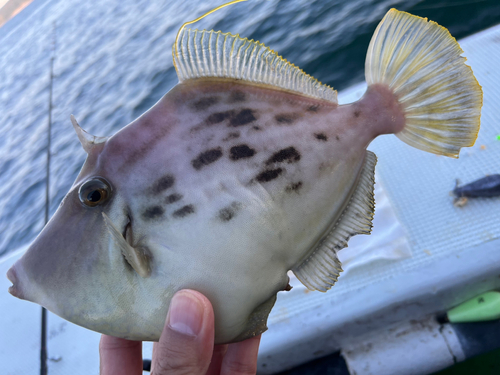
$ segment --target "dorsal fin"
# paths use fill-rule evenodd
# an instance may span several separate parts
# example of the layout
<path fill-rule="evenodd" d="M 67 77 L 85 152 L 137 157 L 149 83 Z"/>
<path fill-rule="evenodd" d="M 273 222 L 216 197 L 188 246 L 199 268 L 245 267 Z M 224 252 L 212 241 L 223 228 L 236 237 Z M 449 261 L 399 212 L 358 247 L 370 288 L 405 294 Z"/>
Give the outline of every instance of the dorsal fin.
<path fill-rule="evenodd" d="M 82 145 L 86 153 L 90 154 L 94 148 L 94 147 L 107 141 L 108 137 L 101 137 L 92 135 L 88 133 L 82 128 L 80 126 L 77 121 L 75 117 L 71 114 L 70 118 L 73 126 Z"/>
<path fill-rule="evenodd" d="M 262 43 L 219 31 L 195 30 L 183 28 L 180 32 L 173 47 L 173 57 L 178 77 L 180 82 L 190 79 L 207 77 L 240 79 L 257 84 L 268 85 L 318 99 L 322 99 L 330 102 L 337 103 L 337 92 L 332 88 L 320 82 L 283 58 Z"/>

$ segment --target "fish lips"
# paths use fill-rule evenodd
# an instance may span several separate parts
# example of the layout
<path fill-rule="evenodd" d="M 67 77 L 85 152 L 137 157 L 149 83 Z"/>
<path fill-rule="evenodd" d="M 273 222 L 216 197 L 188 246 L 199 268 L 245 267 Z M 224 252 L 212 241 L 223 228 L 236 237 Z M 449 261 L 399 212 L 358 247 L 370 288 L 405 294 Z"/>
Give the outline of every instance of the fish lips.
<path fill-rule="evenodd" d="M 11 266 L 6 275 L 7 275 L 8 280 L 12 282 L 12 286 L 9 287 L 8 292 L 13 296 L 20 299 L 25 300 L 32 302 L 36 302 L 30 295 L 30 287 L 29 289 L 30 282 L 26 278 L 26 274 L 23 268 L 21 259 L 19 259 Z"/>
<path fill-rule="evenodd" d="M 15 297 L 22 299 L 24 299 L 24 296 L 20 287 L 19 282 L 17 277 L 17 273 L 15 267 L 15 265 L 14 265 L 8 270 L 7 275 L 8 280 L 12 282 L 13 285 L 9 287 L 8 292 Z"/>

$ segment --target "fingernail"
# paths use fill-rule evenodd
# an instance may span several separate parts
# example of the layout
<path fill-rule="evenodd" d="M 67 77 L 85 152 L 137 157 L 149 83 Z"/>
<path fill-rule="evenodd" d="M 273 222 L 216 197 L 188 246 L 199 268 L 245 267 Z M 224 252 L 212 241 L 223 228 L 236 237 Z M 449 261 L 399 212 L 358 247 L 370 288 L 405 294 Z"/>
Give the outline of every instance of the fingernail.
<path fill-rule="evenodd" d="M 200 333 L 203 319 L 203 305 L 195 295 L 189 292 L 180 292 L 175 294 L 171 301 L 169 312 L 169 325 L 171 329 L 185 335 L 196 336 Z"/>

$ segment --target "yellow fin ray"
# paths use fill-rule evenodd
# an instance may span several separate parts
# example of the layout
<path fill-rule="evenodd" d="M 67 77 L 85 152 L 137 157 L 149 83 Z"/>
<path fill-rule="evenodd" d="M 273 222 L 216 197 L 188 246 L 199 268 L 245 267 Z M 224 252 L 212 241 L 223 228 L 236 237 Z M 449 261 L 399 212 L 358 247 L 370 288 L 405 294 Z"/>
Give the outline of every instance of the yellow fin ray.
<path fill-rule="evenodd" d="M 256 84 L 268 85 L 310 97 L 337 103 L 337 92 L 332 88 L 323 84 L 283 58 L 262 43 L 219 31 L 195 30 L 183 28 L 180 32 L 173 48 L 173 55 L 178 77 L 180 82 L 190 79 L 203 78 L 224 78 L 239 79 Z"/>

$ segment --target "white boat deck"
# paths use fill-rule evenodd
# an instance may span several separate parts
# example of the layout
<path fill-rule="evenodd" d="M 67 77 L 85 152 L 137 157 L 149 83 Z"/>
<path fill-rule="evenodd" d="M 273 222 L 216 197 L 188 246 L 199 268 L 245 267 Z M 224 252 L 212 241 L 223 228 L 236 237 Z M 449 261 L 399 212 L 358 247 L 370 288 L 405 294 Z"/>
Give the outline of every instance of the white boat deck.
<path fill-rule="evenodd" d="M 268 321 L 269 330 L 263 336 L 259 357 L 259 373 L 271 373 L 283 370 L 342 349 L 350 367 L 359 374 L 371 374 L 369 370 L 361 371 L 358 367 L 364 364 L 352 354 L 369 334 L 406 321 L 419 321 L 430 315 L 447 309 L 482 292 L 500 288 L 500 198 L 470 200 L 465 207 L 454 207 L 450 193 L 457 178 L 464 184 L 489 174 L 500 173 L 500 112 L 498 108 L 500 104 L 500 25 L 463 39 L 460 43 L 484 92 L 481 130 L 475 146 L 463 150 L 459 160 L 435 156 L 410 148 L 393 136 L 379 137 L 370 147 L 378 156 L 377 176 L 378 180 L 376 221 L 373 235 L 353 239 L 341 255 L 347 271 L 329 293 L 309 292 L 295 280 L 292 292 L 281 293 Z M 11 283 L 4 277 L 0 277 L 0 356 L 3 374 L 39 374 L 40 340 L 40 306 L 16 299 L 6 292 Z M 47 336 L 49 374 L 98 374 L 99 364 L 98 350 L 99 334 L 77 326 L 49 313 Z M 419 373 L 428 373 L 453 364 L 453 342 L 443 334 L 434 345 L 421 346 L 413 356 L 420 362 Z M 346 103 L 358 99 L 365 90 L 362 84 L 340 93 L 339 102 Z M 0 274 L 5 274 L 10 266 L 23 253 L 22 249 L 0 260 Z M 403 374 L 405 368 L 413 364 L 407 357 L 402 365 L 391 361 L 392 368 Z M 151 358 L 152 343 L 144 343 L 144 358 Z"/>

